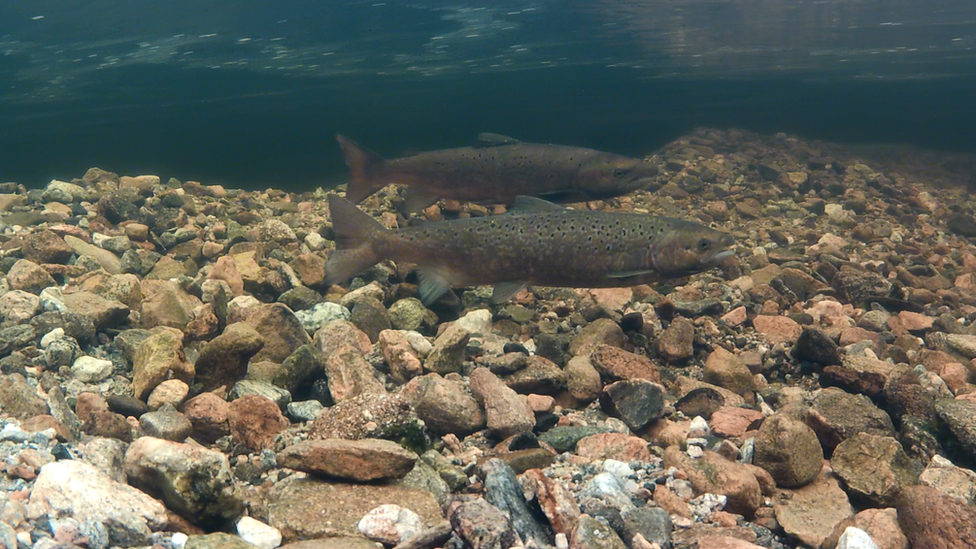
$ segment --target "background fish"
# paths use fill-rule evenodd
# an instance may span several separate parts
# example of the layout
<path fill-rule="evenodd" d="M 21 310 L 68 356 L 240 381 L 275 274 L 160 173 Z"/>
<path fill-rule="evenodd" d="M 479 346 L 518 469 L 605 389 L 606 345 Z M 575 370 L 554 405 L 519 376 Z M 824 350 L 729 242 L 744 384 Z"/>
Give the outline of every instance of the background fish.
<path fill-rule="evenodd" d="M 387 229 L 346 199 L 332 193 L 328 197 L 337 247 L 329 257 L 326 267 L 327 284 L 339 283 L 383 260 L 414 263 L 418 266 L 420 299 L 427 305 L 454 286 L 494 285 L 492 301 L 504 302 L 528 284 L 571 287 L 622 287 L 685 276 L 714 267 L 733 254 L 731 236 L 693 222 L 651 215 L 570 210 L 542 200 L 528 197 L 518 197 L 513 211 L 504 215 L 453 220 L 394 230 Z"/>
<path fill-rule="evenodd" d="M 512 204 L 518 195 L 537 196 L 560 201 L 577 201 L 606 198 L 622 195 L 645 186 L 657 172 L 656 166 L 625 156 L 578 147 L 527 143 L 495 134 L 480 134 L 478 146 L 431 151 L 396 159 L 388 160 L 340 135 L 336 135 L 351 176 L 347 193 L 348 200 L 358 203 L 382 187 L 392 183 L 407 185 L 406 207 L 408 211 L 417 211 L 443 198 L 467 201 Z"/>

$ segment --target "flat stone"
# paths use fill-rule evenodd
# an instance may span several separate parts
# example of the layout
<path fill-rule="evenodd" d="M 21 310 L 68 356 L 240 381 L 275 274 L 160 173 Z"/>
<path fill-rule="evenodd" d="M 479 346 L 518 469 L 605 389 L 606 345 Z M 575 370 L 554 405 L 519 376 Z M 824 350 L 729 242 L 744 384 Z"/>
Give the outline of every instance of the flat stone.
<path fill-rule="evenodd" d="M 858 433 L 839 444 L 835 450 L 830 464 L 836 473 L 845 483 L 849 492 L 876 505 L 883 506 L 893 505 L 903 489 L 916 483 L 920 472 L 916 466 L 905 453 L 898 441 L 891 437 L 882 437 L 865 433 Z"/>
<path fill-rule="evenodd" d="M 599 373 L 613 381 L 633 379 L 642 379 L 657 383 L 661 383 L 659 369 L 646 357 L 609 345 L 599 344 L 589 356 L 589 360 Z"/>
<path fill-rule="evenodd" d="M 765 418 L 762 412 L 746 408 L 725 406 L 716 411 L 711 417 L 709 424 L 712 430 L 713 434 L 727 438 L 740 437 L 756 423 Z"/>
<path fill-rule="evenodd" d="M 814 481 L 801 488 L 790 491 L 790 497 L 779 500 L 774 504 L 776 519 L 786 532 L 808 546 L 817 547 L 832 533 L 837 524 L 854 515 L 854 511 L 846 495 L 833 475 L 822 472 Z"/>
<path fill-rule="evenodd" d="M 666 391 L 664 387 L 657 383 L 640 379 L 633 379 L 612 383 L 604 388 L 604 394 L 601 398 L 601 404 L 605 412 L 624 421 L 632 430 L 638 431 L 648 425 L 652 421 L 663 416 L 665 403 L 664 396 Z"/>
<path fill-rule="evenodd" d="M 912 549 L 963 549 L 976 547 L 976 509 L 960 502 L 927 486 L 916 485 L 905 489 L 897 506 L 898 520 L 902 530 L 909 541 Z"/>
<path fill-rule="evenodd" d="M 743 465 L 726 459 L 718 454 L 706 449 L 700 459 L 694 459 L 674 445 L 665 450 L 664 467 L 676 467 L 686 473 L 697 495 L 707 493 L 725 495 L 728 499 L 725 509 L 751 518 L 762 503 L 762 494 L 757 479 L 750 470 Z"/>
<path fill-rule="evenodd" d="M 403 478 L 413 467 L 419 456 L 393 442 L 379 439 L 363 439 L 354 441 L 338 439 L 304 441 L 287 447 L 277 455 L 278 465 L 314 474 L 348 480 L 366 481 Z"/>

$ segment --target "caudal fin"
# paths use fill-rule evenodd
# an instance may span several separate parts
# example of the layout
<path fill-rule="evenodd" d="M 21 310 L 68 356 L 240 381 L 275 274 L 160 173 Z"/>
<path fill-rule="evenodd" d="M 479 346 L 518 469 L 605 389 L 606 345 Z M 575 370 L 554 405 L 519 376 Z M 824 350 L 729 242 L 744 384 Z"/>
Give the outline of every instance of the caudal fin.
<path fill-rule="evenodd" d="M 344 159 L 350 171 L 350 179 L 346 195 L 351 202 L 358 203 L 377 191 L 386 184 L 382 179 L 377 177 L 377 173 L 386 161 L 379 155 L 357 144 L 344 136 L 337 134 L 336 138 L 341 147 Z"/>
<path fill-rule="evenodd" d="M 336 194 L 329 194 L 328 198 L 330 213 L 336 238 L 336 248 L 330 255 L 326 264 L 326 283 L 330 285 L 345 281 L 382 260 L 375 252 L 372 243 L 389 230 L 352 203 Z"/>

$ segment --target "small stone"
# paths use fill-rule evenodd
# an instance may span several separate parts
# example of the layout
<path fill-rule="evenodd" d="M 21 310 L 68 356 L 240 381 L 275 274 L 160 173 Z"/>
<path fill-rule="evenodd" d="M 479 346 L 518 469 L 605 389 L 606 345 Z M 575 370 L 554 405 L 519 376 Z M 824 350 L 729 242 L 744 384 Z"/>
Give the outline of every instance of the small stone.
<path fill-rule="evenodd" d="M 694 352 L 693 343 L 695 331 L 693 322 L 687 318 L 677 317 L 661 335 L 658 342 L 658 349 L 663 358 L 668 362 L 674 364 L 679 363 L 692 357 Z"/>
<path fill-rule="evenodd" d="M 139 419 L 139 425 L 145 435 L 162 439 L 176 441 L 183 441 L 192 434 L 193 426 L 188 417 L 167 406 L 166 409 L 145 413 Z"/>
<path fill-rule="evenodd" d="M 660 374 L 658 368 L 646 357 L 615 347 L 607 345 L 597 345 L 593 352 L 589 355 L 589 360 L 599 373 L 614 381 L 618 380 L 639 379 L 660 383 Z"/>
<path fill-rule="evenodd" d="M 593 460 L 604 459 L 616 459 L 624 461 L 648 461 L 652 459 L 647 442 L 641 438 L 621 433 L 597 433 L 578 440 L 576 444 L 576 455 Z"/>
<path fill-rule="evenodd" d="M 850 492 L 876 505 L 885 506 L 893 505 L 902 490 L 917 483 L 919 473 L 915 465 L 905 453 L 898 441 L 890 437 L 883 437 L 862 433 L 858 433 L 839 444 L 834 451 L 831 461 L 831 466 L 840 478 L 844 480 Z"/>
<path fill-rule="evenodd" d="M 773 344 L 783 342 L 793 342 L 797 340 L 802 332 L 801 327 L 793 319 L 783 316 L 759 315 L 753 319 L 753 325 L 757 332 L 763 335 L 767 341 Z"/>
<path fill-rule="evenodd" d="M 400 330 L 418 330 L 423 324 L 427 311 L 420 300 L 415 298 L 405 298 L 395 301 L 388 309 L 391 326 L 395 329 Z"/>
<path fill-rule="evenodd" d="M 721 347 L 716 346 L 713 352 L 708 356 L 705 365 L 703 378 L 705 382 L 727 389 L 747 399 L 751 403 L 755 389 L 755 381 L 750 370 L 740 358 Z"/>
<path fill-rule="evenodd" d="M 190 388 L 188 384 L 181 380 L 177 379 L 165 380 L 154 388 L 148 397 L 147 404 L 150 410 L 155 410 L 165 405 L 169 405 L 174 407 L 178 407 L 188 395 Z"/>
<path fill-rule="evenodd" d="M 448 373 L 459 371 L 463 363 L 465 350 L 471 335 L 463 326 L 455 324 L 447 328 L 434 342 L 433 349 L 424 363 L 424 367 L 429 371 L 444 375 Z"/>
<path fill-rule="evenodd" d="M 745 408 L 725 406 L 719 409 L 712 416 L 709 424 L 713 433 L 718 436 L 729 438 L 739 437 L 744 435 L 746 431 L 754 427 L 756 423 L 764 419 L 762 412 Z"/>
<path fill-rule="evenodd" d="M 775 414 L 763 422 L 756 437 L 753 464 L 768 471 L 778 486 L 789 488 L 801 487 L 814 479 L 823 468 L 823 452 L 816 434 L 809 426 L 784 414 Z"/>
<path fill-rule="evenodd" d="M 471 501 L 463 501 L 452 504 L 448 507 L 447 514 L 454 532 L 473 549 L 488 549 L 513 547 L 518 537 L 509 520 L 502 512 L 483 499 L 479 498 Z"/>
<path fill-rule="evenodd" d="M 385 504 L 369 511 L 358 523 L 358 531 L 369 539 L 390 545 L 395 545 L 405 541 L 417 535 L 424 529 L 420 517 L 412 511 L 395 504 Z"/>
<path fill-rule="evenodd" d="M 663 416 L 665 388 L 657 383 L 639 379 L 633 379 L 612 383 L 604 388 L 604 394 L 601 398 L 601 404 L 605 412 L 612 416 L 621 418 L 634 432 L 642 429 L 652 421 Z"/>
<path fill-rule="evenodd" d="M 478 402 L 462 384 L 456 381 L 445 379 L 434 372 L 410 381 L 400 394 L 408 395 L 418 416 L 433 433 L 440 435 L 451 433 L 463 436 L 484 428 L 486 424 L 486 418 Z"/>
<path fill-rule="evenodd" d="M 786 533 L 797 538 L 807 546 L 818 547 L 833 531 L 836 525 L 852 516 L 854 512 L 846 494 L 840 487 L 836 478 L 826 473 L 821 473 L 814 481 L 801 488 L 790 492 L 791 497 L 778 500 L 774 506 L 776 518 Z"/>
<path fill-rule="evenodd" d="M 286 407 L 286 411 L 287 415 L 292 421 L 297 423 L 314 421 L 325 407 L 318 400 L 307 400 L 305 401 L 290 402 Z"/>
<path fill-rule="evenodd" d="M 110 360 L 100 359 L 89 356 L 81 356 L 75 360 L 71 367 L 71 376 L 81 381 L 87 383 L 96 383 L 105 379 L 113 372 L 113 364 Z"/>
<path fill-rule="evenodd" d="M 603 387 L 600 374 L 592 364 L 589 358 L 582 356 L 577 356 L 569 360 L 564 369 L 567 391 L 572 397 L 584 402 L 589 402 L 598 398 L 602 391 Z"/>
<path fill-rule="evenodd" d="M 579 520 L 570 537 L 570 547 L 577 548 L 608 549 L 626 549 L 627 547 L 614 530 L 604 523 L 588 515 L 582 515 Z"/>
<path fill-rule="evenodd" d="M 535 416 L 528 404 L 525 396 L 520 395 L 506 385 L 486 368 L 477 368 L 471 373 L 470 387 L 474 396 L 485 409 L 487 426 L 491 432 L 502 438 L 523 432 L 531 431 L 535 424 Z"/>
<path fill-rule="evenodd" d="M 255 395 L 246 395 L 230 403 L 228 410 L 228 422 L 231 435 L 234 441 L 241 443 L 250 451 L 258 451 L 271 447 L 274 437 L 286 429 L 291 423 L 282 415 L 280 407 L 269 399 Z"/>
<path fill-rule="evenodd" d="M 295 315 L 308 333 L 313 334 L 323 326 L 335 320 L 349 320 L 351 315 L 348 309 L 336 303 L 328 302 L 321 302 L 314 305 L 310 308 L 295 312 Z"/>
<path fill-rule="evenodd" d="M 491 334 L 491 324 L 492 316 L 490 311 L 486 309 L 480 309 L 469 311 L 454 323 L 473 335 L 483 336 Z"/>
<path fill-rule="evenodd" d="M 793 348 L 793 355 L 795 359 L 810 361 L 825 366 L 840 364 L 840 357 L 838 351 L 837 344 L 820 330 L 813 328 L 803 328 L 803 329 Z"/>
<path fill-rule="evenodd" d="M 153 330 L 151 335 L 138 346 L 133 363 L 133 387 L 136 397 L 145 400 L 158 384 L 168 379 L 179 379 L 187 383 L 191 382 L 195 376 L 194 366 L 187 361 L 183 347 L 183 333 L 173 328 L 158 328 Z"/>
<path fill-rule="evenodd" d="M 878 547 L 867 533 L 858 528 L 852 527 L 847 527 L 837 543 L 837 549 L 878 549 Z"/>
<path fill-rule="evenodd" d="M 622 348 L 626 346 L 629 341 L 620 326 L 612 320 L 605 318 L 600 318 L 586 325 L 575 337 L 569 345 L 569 353 L 574 356 L 588 356 L 595 350 L 598 345 L 604 344 Z"/>
<path fill-rule="evenodd" d="M 391 441 L 376 439 L 346 440 L 338 439 L 326 439 L 304 441 L 287 447 L 276 456 L 279 465 L 314 474 L 336 478 L 363 482 L 384 479 L 398 479 L 410 472 L 418 458 L 416 454 Z"/>
<path fill-rule="evenodd" d="M 27 322 L 39 312 L 40 304 L 40 299 L 37 295 L 21 290 L 12 290 L 0 295 L 0 318 L 10 324 L 21 324 Z"/>
<path fill-rule="evenodd" d="M 183 408 L 184 413 L 193 425 L 193 437 L 203 443 L 212 443 L 219 438 L 230 434 L 230 430 L 228 417 L 230 404 L 224 399 L 211 392 L 205 392 L 188 400 Z"/>
<path fill-rule="evenodd" d="M 757 479 L 747 467 L 741 464 L 727 460 L 714 452 L 706 450 L 700 459 L 693 459 L 674 445 L 665 450 L 664 467 L 676 467 L 686 473 L 694 488 L 697 496 L 706 493 L 725 495 L 728 499 L 726 506 L 727 511 L 751 517 L 762 503 L 762 494 Z"/>
<path fill-rule="evenodd" d="M 223 333 L 206 344 L 201 350 L 200 355 L 196 362 L 196 369 L 197 381 L 201 383 L 203 391 L 210 391 L 221 386 L 230 387 L 239 380 L 243 378 L 247 371 L 247 365 L 250 360 L 264 345 L 264 338 L 256 329 L 245 323 L 235 323 L 226 327 Z"/>

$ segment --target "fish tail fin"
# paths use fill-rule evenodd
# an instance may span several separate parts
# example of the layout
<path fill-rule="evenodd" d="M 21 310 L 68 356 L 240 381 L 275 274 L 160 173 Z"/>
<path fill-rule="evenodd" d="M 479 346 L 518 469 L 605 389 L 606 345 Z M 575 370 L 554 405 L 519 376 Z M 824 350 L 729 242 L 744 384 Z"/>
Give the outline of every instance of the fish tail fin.
<path fill-rule="evenodd" d="M 383 237 L 388 230 L 377 221 L 350 202 L 336 194 L 329 194 L 328 198 L 330 214 L 336 239 L 336 249 L 330 254 L 326 264 L 326 283 L 330 285 L 345 281 L 377 263 L 382 259 L 376 252 L 373 245 L 376 240 Z"/>
<path fill-rule="evenodd" d="M 351 202 L 358 203 L 374 193 L 385 185 L 384 181 L 376 177 L 376 173 L 387 162 L 382 156 L 361 146 L 344 136 L 337 134 L 336 138 L 340 145 L 344 159 L 350 171 L 350 180 L 346 195 Z"/>

